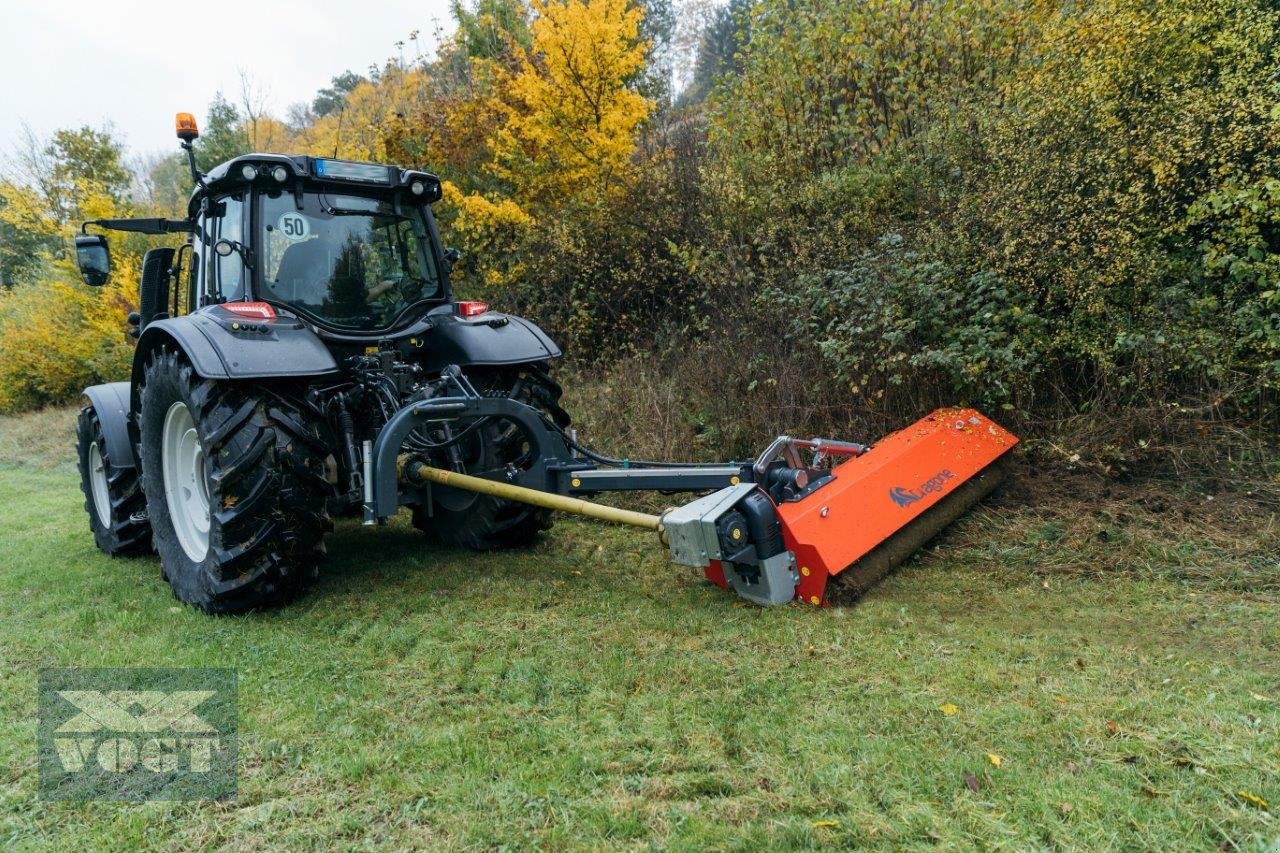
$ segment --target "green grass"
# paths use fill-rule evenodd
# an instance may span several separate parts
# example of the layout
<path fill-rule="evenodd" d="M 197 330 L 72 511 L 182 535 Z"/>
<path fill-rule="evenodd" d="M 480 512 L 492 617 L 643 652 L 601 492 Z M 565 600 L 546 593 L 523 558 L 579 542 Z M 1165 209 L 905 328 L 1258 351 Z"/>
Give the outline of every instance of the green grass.
<path fill-rule="evenodd" d="M 431 547 L 402 520 L 380 531 L 339 523 L 322 580 L 308 598 L 282 611 L 215 619 L 176 605 L 154 559 L 112 560 L 94 550 L 66 447 L 70 419 L 62 415 L 60 444 L 33 418 L 0 422 L 0 846 L 89 848 L 229 846 L 782 848 L 840 846 L 1264 848 L 1280 843 L 1280 819 L 1238 795 L 1245 790 L 1280 808 L 1280 554 L 1264 513 L 1225 517 L 1186 503 L 1187 516 L 1122 497 L 1000 504 L 979 509 L 853 609 L 749 608 L 670 563 L 647 534 L 564 520 L 538 548 L 501 555 L 477 555 Z M 37 797 L 35 749 L 36 676 L 48 666 L 230 666 L 239 670 L 240 789 L 234 803 L 46 803 Z"/>

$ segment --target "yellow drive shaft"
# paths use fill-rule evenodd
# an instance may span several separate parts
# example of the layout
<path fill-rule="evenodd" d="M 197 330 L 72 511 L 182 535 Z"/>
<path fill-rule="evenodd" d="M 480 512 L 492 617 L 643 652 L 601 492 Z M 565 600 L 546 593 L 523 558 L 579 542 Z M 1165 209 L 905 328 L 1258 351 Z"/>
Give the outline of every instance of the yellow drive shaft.
<path fill-rule="evenodd" d="M 593 503 L 580 498 L 569 497 L 437 468 L 420 463 L 412 463 L 404 468 L 407 475 L 412 479 L 484 494 L 507 500 L 517 501 L 548 509 L 661 532 L 662 526 L 659 516 Z"/>

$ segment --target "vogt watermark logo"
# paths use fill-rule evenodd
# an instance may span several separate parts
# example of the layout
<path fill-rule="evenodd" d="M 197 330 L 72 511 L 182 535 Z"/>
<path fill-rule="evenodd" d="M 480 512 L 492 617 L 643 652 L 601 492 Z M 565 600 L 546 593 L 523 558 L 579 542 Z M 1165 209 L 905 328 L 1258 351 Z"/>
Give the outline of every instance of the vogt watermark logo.
<path fill-rule="evenodd" d="M 47 669 L 40 672 L 38 740 L 40 793 L 42 799 L 170 800 L 225 799 L 234 796 L 236 756 L 236 673 L 228 669 Z"/>

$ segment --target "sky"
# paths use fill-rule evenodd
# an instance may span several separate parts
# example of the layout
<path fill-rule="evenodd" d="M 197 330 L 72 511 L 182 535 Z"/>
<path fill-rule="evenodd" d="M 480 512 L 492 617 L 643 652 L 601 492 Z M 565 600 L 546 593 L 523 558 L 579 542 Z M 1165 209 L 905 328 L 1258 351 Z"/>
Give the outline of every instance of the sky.
<path fill-rule="evenodd" d="M 0 79 L 6 81 L 0 100 L 0 158 L 7 159 L 22 139 L 24 124 L 41 138 L 60 128 L 111 124 L 132 155 L 146 155 L 176 150 L 173 121 L 176 111 L 193 112 L 202 122 L 206 107 L 220 89 L 233 102 L 239 98 L 241 70 L 250 75 L 274 114 L 282 117 L 291 103 L 308 101 L 336 75 L 348 69 L 367 75 L 369 66 L 399 54 L 394 42 L 405 40 L 405 58 L 415 56 L 407 35 L 417 28 L 425 50 L 437 28 L 453 29 L 447 0 L 221 0 L 217 3 L 143 0 L 4 0 L 5 24 L 0 30 Z"/>

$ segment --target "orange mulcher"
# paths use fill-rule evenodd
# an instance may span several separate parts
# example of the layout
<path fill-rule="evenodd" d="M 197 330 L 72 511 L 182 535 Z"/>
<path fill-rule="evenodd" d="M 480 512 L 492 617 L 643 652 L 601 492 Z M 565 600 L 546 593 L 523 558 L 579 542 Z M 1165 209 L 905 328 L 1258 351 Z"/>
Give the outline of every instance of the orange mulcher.
<path fill-rule="evenodd" d="M 1006 455 L 1019 439 L 973 409 L 942 409 L 868 448 L 837 445 L 849 458 L 834 465 L 815 484 L 815 488 L 791 500 L 783 499 L 774 505 L 789 563 L 794 566 L 794 598 L 813 605 L 850 603 L 932 537 L 992 491 L 1007 475 Z M 723 559 L 709 559 L 705 569 L 708 579 L 729 589 L 743 572 L 732 564 L 727 571 Z M 830 454 L 832 442 L 787 442 L 786 446 Z"/>
<path fill-rule="evenodd" d="M 992 491 L 1006 477 L 1006 457 L 1019 439 L 973 409 L 941 409 L 871 446 L 821 439 L 777 438 L 754 463 L 694 466 L 617 460 L 592 452 L 539 418 L 528 425 L 545 440 L 533 441 L 543 478 L 535 488 L 465 475 L 419 463 L 401 467 L 405 483 L 481 492 L 500 498 L 657 530 L 676 563 L 702 569 L 709 580 L 755 603 L 768 606 L 796 600 L 813 605 L 850 603 L 938 532 Z M 620 510 L 573 497 L 601 492 L 642 489 L 669 491 L 715 490 L 660 516 Z M 460 399 L 423 412 L 419 418 L 437 417 L 450 404 L 472 415 L 496 415 L 495 406 L 510 407 L 509 401 L 468 406 Z M 399 432 L 389 424 L 392 441 Z"/>

